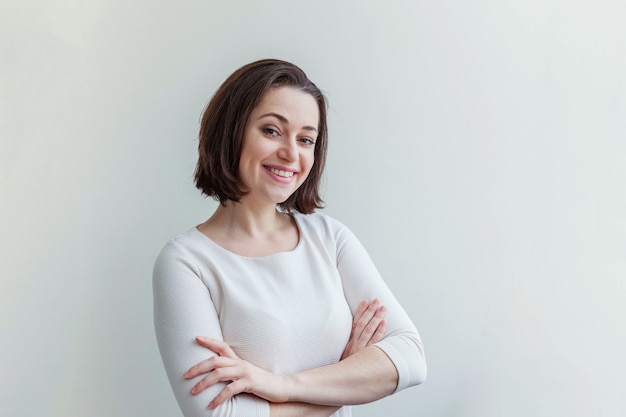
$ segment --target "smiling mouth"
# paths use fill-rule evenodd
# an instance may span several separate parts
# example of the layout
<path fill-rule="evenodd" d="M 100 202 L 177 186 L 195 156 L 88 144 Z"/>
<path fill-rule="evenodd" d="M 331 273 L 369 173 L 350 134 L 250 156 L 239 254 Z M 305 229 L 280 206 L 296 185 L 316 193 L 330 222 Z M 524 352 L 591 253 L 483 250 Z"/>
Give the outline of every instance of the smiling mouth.
<path fill-rule="evenodd" d="M 265 166 L 265 168 L 274 174 L 281 177 L 285 178 L 289 178 L 293 176 L 294 174 L 294 172 L 290 171 L 286 171 L 277 169 L 267 166 Z"/>

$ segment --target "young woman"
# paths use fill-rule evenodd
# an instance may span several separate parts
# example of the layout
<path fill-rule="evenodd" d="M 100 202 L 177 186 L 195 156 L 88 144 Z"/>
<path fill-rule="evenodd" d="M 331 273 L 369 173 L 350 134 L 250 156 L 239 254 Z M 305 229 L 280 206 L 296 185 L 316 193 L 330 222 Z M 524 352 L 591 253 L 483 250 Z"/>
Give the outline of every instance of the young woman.
<path fill-rule="evenodd" d="M 240 68 L 223 83 L 208 105 L 201 122 L 198 163 L 195 178 L 198 189 L 221 202 L 210 219 L 168 242 L 156 261 L 153 278 L 155 327 L 160 350 L 172 389 L 185 416 L 275 417 L 286 416 L 351 416 L 350 405 L 370 402 L 424 381 L 426 368 L 421 340 L 411 320 L 388 289 L 362 245 L 343 224 L 314 210 L 321 207 L 319 188 L 327 150 L 326 102 L 323 95 L 298 66 L 279 60 L 261 60 Z"/>

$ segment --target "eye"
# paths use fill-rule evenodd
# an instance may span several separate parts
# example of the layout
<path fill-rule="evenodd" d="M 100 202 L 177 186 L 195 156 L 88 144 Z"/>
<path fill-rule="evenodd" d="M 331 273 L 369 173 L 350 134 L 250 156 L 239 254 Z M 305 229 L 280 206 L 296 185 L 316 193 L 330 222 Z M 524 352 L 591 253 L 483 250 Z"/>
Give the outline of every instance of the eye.
<path fill-rule="evenodd" d="M 299 141 L 305 145 L 310 146 L 311 146 L 315 145 L 315 141 L 310 138 L 306 137 L 302 138 Z"/>
<path fill-rule="evenodd" d="M 275 129 L 271 127 L 263 127 L 261 130 L 265 135 L 271 137 L 275 137 L 279 135 L 279 132 Z"/>

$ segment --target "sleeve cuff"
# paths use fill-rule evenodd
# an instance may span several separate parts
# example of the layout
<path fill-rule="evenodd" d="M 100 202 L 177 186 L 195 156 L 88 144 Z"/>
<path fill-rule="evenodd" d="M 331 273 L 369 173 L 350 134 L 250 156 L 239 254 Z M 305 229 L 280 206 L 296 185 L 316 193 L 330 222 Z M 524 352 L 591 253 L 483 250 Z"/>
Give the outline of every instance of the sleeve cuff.
<path fill-rule="evenodd" d="M 378 347 L 388 356 L 396 368 L 398 373 L 398 384 L 395 392 L 398 392 L 406 388 L 423 383 L 426 377 L 426 364 L 423 353 L 416 342 L 407 337 L 396 336 L 382 340 L 374 345 Z"/>

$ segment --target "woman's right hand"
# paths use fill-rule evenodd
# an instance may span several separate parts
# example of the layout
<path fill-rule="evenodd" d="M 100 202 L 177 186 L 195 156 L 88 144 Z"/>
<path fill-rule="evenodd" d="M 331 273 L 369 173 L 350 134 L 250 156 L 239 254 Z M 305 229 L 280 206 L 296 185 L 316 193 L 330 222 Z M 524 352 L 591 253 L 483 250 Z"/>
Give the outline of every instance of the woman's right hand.
<path fill-rule="evenodd" d="M 370 302 L 367 299 L 361 302 L 354 316 L 350 338 L 341 357 L 342 360 L 370 345 L 382 340 L 387 328 L 387 321 L 384 319 L 386 312 L 385 306 L 381 306 L 379 299 L 375 299 Z"/>

